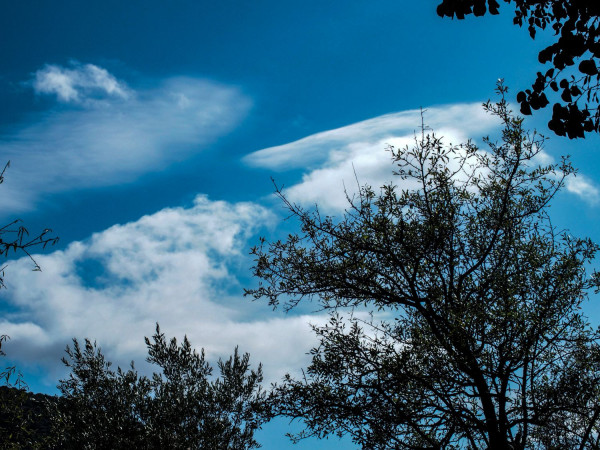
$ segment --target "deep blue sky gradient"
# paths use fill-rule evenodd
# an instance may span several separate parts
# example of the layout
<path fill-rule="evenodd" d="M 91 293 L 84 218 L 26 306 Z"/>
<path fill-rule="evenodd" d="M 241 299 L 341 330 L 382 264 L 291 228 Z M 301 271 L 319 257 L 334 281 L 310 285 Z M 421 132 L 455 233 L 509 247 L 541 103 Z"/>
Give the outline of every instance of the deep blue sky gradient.
<path fill-rule="evenodd" d="M 168 207 L 190 207 L 197 194 L 207 194 L 211 200 L 255 202 L 284 215 L 269 195 L 274 191 L 270 176 L 288 186 L 301 181 L 305 168 L 282 171 L 248 166 L 241 159 L 254 151 L 291 142 L 318 133 L 394 112 L 446 104 L 480 102 L 493 97 L 496 80 L 503 77 L 513 93 L 525 88 L 536 78 L 537 54 L 550 37 L 541 35 L 533 42 L 525 30 L 513 26 L 510 10 L 503 3 L 500 16 L 459 21 L 439 18 L 435 13 L 436 1 L 383 0 L 374 2 L 321 1 L 203 1 L 109 0 L 85 2 L 68 0 L 60 1 L 3 1 L 0 25 L 0 142 L 10 142 L 21 130 L 79 107 L 59 103 L 55 97 L 34 92 L 32 82 L 36 73 L 47 65 L 73 68 L 89 63 L 105 69 L 136 92 L 157 87 L 165 79 L 175 77 L 197 78 L 235 89 L 252 103 L 250 109 L 236 126 L 211 142 L 158 169 L 147 171 L 120 183 L 43 193 L 33 208 L 17 213 L 0 207 L 0 220 L 6 222 L 19 215 L 32 232 L 51 226 L 62 239 L 55 250 L 64 250 L 75 241 L 82 241 L 114 225 L 130 222 Z M 589 235 L 600 242 L 598 203 L 561 192 L 552 209 L 554 223 L 579 235 Z M 583 143 L 552 137 L 547 150 L 554 157 L 568 153 L 589 181 L 599 183 L 598 137 L 592 136 Z M 266 450 L 293 447 L 282 436 L 288 429 L 283 420 L 269 425 L 261 436 Z M 43 369 L 30 364 L 24 371 L 34 389 L 51 391 Z M 295 448 L 354 448 L 333 440 L 321 442 L 310 441 Z M 526 121 L 545 132 L 546 111 Z M 593 303 L 586 307 L 595 323 L 600 315 L 600 309 Z M 241 285 L 252 282 L 248 272 L 241 270 L 236 275 Z M 6 314 L 18 307 L 9 299 L 0 310 Z M 273 234 L 282 234 L 295 225 L 286 222 Z M 90 264 L 89 273 L 103 270 Z M 265 304 L 261 314 L 272 314 Z"/>

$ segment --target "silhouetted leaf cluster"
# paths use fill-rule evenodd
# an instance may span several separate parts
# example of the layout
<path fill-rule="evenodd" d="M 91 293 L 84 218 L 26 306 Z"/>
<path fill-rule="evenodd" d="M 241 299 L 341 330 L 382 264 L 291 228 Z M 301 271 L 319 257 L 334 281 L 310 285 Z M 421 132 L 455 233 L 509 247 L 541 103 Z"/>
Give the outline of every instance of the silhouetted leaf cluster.
<path fill-rule="evenodd" d="M 514 23 L 520 26 L 527 26 L 530 36 L 535 39 L 537 31 L 551 28 L 557 38 L 555 42 L 539 52 L 538 59 L 541 64 L 551 64 L 552 68 L 538 72 L 535 81 L 530 88 L 520 92 L 517 97 L 522 114 L 527 115 L 550 104 L 547 94 L 552 91 L 560 95 L 560 100 L 552 105 L 552 118 L 547 125 L 556 135 L 572 138 L 584 138 L 586 132 L 600 131 L 600 111 L 598 107 L 598 95 L 600 87 L 599 67 L 600 63 L 600 2 L 593 0 L 504 0 L 505 3 L 514 3 L 515 7 Z M 498 15 L 500 6 L 497 0 L 443 0 L 437 7 L 438 15 L 461 19 L 470 14 L 481 16 L 487 12 Z"/>

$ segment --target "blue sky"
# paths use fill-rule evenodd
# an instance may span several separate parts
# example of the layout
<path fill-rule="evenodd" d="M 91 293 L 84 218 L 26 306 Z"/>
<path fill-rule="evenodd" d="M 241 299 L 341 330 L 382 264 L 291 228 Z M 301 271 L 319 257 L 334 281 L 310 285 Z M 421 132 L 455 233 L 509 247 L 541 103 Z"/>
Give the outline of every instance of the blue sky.
<path fill-rule="evenodd" d="M 193 344 L 206 349 L 209 358 L 227 357 L 237 343 L 255 362 L 262 361 L 269 381 L 277 381 L 286 372 L 298 373 L 314 340 L 307 323 L 319 324 L 326 320 L 308 304 L 288 315 L 242 297 L 243 288 L 252 285 L 248 252 L 260 235 L 277 236 L 294 227 L 272 194 L 271 176 L 286 187 L 289 198 L 308 206 L 316 203 L 333 214 L 340 214 L 345 206 L 343 190 L 354 186 L 354 169 L 360 180 L 377 186 L 393 179 L 386 144 L 405 145 L 420 125 L 419 107 L 427 108 L 425 122 L 454 144 L 497 132 L 498 122 L 484 114 L 480 103 L 493 96 L 496 80 L 503 77 L 514 94 L 535 78 L 537 55 L 547 36 L 531 42 L 526 31 L 513 26 L 508 8 L 502 16 L 461 21 L 441 20 L 435 13 L 436 2 L 392 1 L 365 2 L 319 1 L 124 1 L 3 2 L 0 23 L 0 160 L 12 160 L 2 188 L 0 221 L 22 218 L 32 233 L 50 226 L 62 238 L 59 244 L 36 258 L 43 272 L 33 272 L 27 259 L 9 261 L 5 272 L 7 288 L 2 291 L 0 331 L 12 336 L 6 349 L 12 362 L 21 367 L 34 391 L 52 392 L 63 371 L 59 358 L 72 337 L 96 339 L 110 359 L 122 364 L 145 359 L 143 336 L 151 335 L 157 320 L 167 335 L 189 336 Z M 551 212 L 557 226 L 600 241 L 597 223 L 600 218 L 598 136 L 575 142 L 553 136 L 545 149 L 548 159 L 570 153 L 580 173 L 557 198 Z M 266 449 L 293 447 L 281 435 L 288 431 L 286 423 L 278 420 L 259 436 Z M 353 448 L 349 443 L 334 441 L 300 443 L 294 448 Z M 543 112 L 525 122 L 544 131 L 548 117 Z M 588 305 L 592 321 L 598 322 L 600 307 Z"/>

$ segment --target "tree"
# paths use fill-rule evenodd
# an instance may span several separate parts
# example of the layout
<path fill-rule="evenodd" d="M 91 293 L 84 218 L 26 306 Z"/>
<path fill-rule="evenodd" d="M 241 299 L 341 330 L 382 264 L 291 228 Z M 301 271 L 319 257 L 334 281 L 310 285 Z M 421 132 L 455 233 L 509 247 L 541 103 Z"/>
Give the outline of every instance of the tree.
<path fill-rule="evenodd" d="M 268 414 L 265 391 L 261 388 L 262 370 L 260 364 L 256 371 L 250 370 L 249 355 L 240 356 L 237 349 L 227 361 L 218 360 L 220 377 L 211 380 L 212 368 L 205 360 L 204 352 L 198 353 L 193 349 L 186 336 L 180 346 L 174 337 L 168 343 L 158 326 L 151 342 L 147 337 L 148 356 L 147 361 L 160 367 L 160 371 L 153 374 L 151 378 L 139 375 L 132 364 L 130 369 L 113 371 L 98 347 L 86 339 L 83 349 L 75 339 L 72 348 L 67 347 L 67 358 L 62 360 L 71 370 L 69 377 L 61 381 L 58 387 L 62 396 L 52 416 L 54 443 L 57 448 L 90 449 L 118 449 L 125 448 L 148 449 L 182 448 L 215 449 L 247 449 L 260 447 L 252 435 L 267 420 Z"/>
<path fill-rule="evenodd" d="M 314 328 L 321 342 L 312 352 L 312 361 L 301 380 L 289 376 L 274 390 L 276 414 L 304 421 L 306 429 L 294 438 L 347 434 L 364 449 L 452 449 L 599 448 L 600 388 L 600 334 L 590 328 L 579 308 L 591 289 L 599 287 L 598 275 L 587 276 L 585 268 L 599 249 L 592 241 L 557 232 L 548 217 L 548 204 L 573 170 L 566 158 L 559 164 L 537 166 L 544 139 L 523 129 L 522 119 L 512 116 L 505 100 L 506 89 L 499 84 L 502 99 L 496 104 L 486 103 L 483 107 L 503 120 L 502 138 L 497 142 L 486 138 L 486 152 L 471 143 L 449 147 L 433 134 L 419 136 L 413 148 L 390 149 L 399 179 L 419 186 L 409 190 L 386 184 L 379 194 L 366 185 L 351 202 L 345 214 L 337 220 L 288 202 L 281 191 L 277 191 L 302 229 L 283 241 L 265 242 L 251 250 L 255 256 L 254 274 L 261 280 L 256 288 L 247 290 L 247 294 L 290 309 L 302 301 L 315 301 L 331 315 L 328 325 Z"/>
<path fill-rule="evenodd" d="M 600 131 L 600 113 L 598 96 L 600 88 L 600 2 L 585 0 L 503 0 L 515 4 L 514 23 L 520 26 L 527 25 L 530 36 L 534 38 L 539 30 L 544 30 L 550 26 L 557 37 L 556 41 L 538 53 L 538 59 L 541 64 L 549 63 L 551 67 L 544 71 L 538 72 L 535 81 L 530 88 L 518 93 L 517 100 L 520 104 L 521 114 L 530 115 L 535 110 L 546 107 L 550 103 L 546 95 L 549 91 L 560 92 L 560 100 L 553 104 L 552 118 L 547 125 L 557 135 L 572 138 L 583 138 L 586 132 Z M 498 14 L 500 5 L 497 0 L 442 0 L 437 9 L 438 15 L 461 19 L 467 15 L 484 16 L 488 10 L 490 14 Z M 577 71 L 572 67 L 577 63 Z"/>

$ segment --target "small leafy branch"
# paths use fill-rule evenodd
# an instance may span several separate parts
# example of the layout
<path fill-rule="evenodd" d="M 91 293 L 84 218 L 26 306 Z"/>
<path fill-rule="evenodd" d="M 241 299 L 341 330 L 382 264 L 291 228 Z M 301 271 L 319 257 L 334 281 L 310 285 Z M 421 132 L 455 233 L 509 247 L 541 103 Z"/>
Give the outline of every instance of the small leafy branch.
<path fill-rule="evenodd" d="M 18 224 L 22 222 L 19 218 L 0 228 L 0 256 L 8 257 L 11 252 L 16 253 L 20 251 L 26 254 L 34 264 L 33 271 L 41 271 L 41 268 L 31 254 L 30 249 L 37 246 L 44 248 L 48 245 L 54 245 L 58 242 L 59 238 L 52 235 L 52 229 L 44 229 L 41 233 L 34 237 L 30 237 L 29 231 L 23 226 Z M 11 165 L 9 160 L 0 174 L 0 185 L 4 180 L 4 175 L 6 171 Z M 4 271 L 7 266 L 3 266 L 0 270 L 0 287 L 4 287 Z"/>

